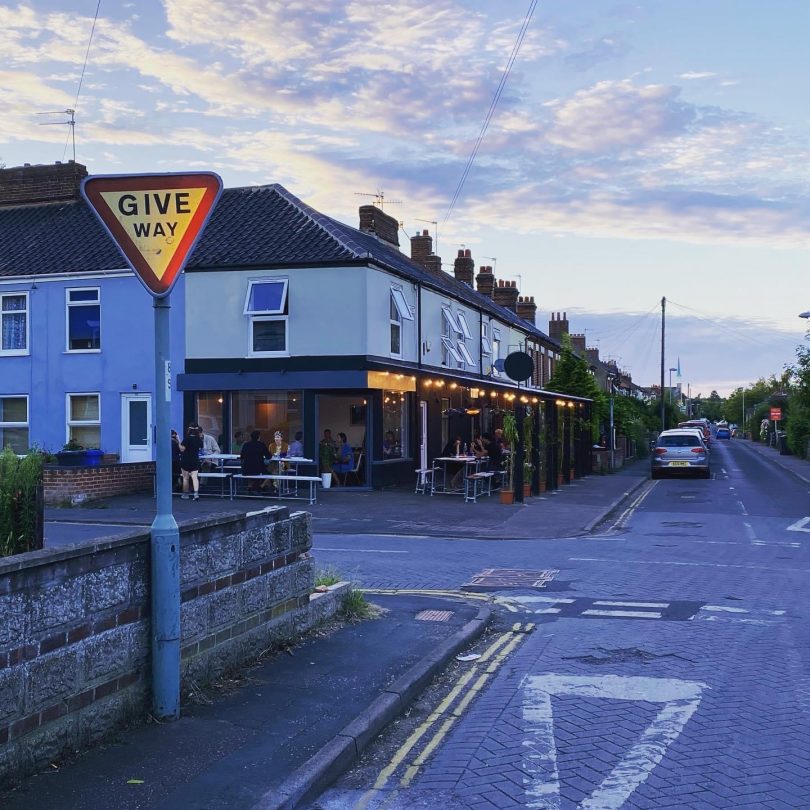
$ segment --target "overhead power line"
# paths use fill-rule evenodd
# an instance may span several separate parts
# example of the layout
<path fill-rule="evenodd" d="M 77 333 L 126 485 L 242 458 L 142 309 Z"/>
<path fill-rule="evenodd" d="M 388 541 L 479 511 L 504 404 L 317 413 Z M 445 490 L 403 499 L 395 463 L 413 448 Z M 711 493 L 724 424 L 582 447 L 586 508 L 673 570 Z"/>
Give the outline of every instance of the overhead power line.
<path fill-rule="evenodd" d="M 451 214 L 460 195 L 480 147 L 519 52 L 528 27 L 537 5 L 538 0 L 531 0 L 529 7 L 517 36 L 505 68 L 486 115 L 480 131 L 466 164 L 442 222 L 442 227 L 446 223 Z"/>

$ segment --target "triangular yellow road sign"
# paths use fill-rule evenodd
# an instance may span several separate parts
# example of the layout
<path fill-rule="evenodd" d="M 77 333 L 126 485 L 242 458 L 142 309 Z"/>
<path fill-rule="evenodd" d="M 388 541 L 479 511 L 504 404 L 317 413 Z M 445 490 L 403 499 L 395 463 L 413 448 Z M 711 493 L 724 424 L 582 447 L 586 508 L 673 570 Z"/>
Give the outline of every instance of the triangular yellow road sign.
<path fill-rule="evenodd" d="M 100 175 L 87 177 L 82 184 L 82 194 L 118 247 L 127 262 L 154 297 L 163 297 L 169 293 L 192 251 L 204 228 L 222 191 L 222 180 L 217 174 L 209 172 L 130 175 Z"/>

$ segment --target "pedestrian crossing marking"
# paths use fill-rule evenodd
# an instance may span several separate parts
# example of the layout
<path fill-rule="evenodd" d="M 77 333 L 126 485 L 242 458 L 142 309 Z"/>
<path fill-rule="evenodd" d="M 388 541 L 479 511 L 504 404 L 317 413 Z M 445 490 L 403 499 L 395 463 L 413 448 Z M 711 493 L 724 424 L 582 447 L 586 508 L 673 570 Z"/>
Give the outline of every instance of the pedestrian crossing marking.
<path fill-rule="evenodd" d="M 658 619 L 662 619 L 662 614 L 658 612 L 624 611 L 614 611 L 594 609 L 583 610 L 581 615 L 586 616 L 600 616 L 628 618 Z"/>
<path fill-rule="evenodd" d="M 633 793 L 649 776 L 663 758 L 667 749 L 679 735 L 698 707 L 706 685 L 700 682 L 633 676 L 582 676 L 547 674 L 527 677 L 524 681 L 523 718 L 531 724 L 524 742 L 527 751 L 522 764 L 531 781 L 526 787 L 527 807 L 537 810 L 562 810 L 562 801 L 555 736 L 552 697 L 568 695 L 589 699 L 624 700 L 661 704 L 661 708 L 652 722 L 609 774 L 579 806 L 580 810 L 619 810 Z"/>
<path fill-rule="evenodd" d="M 635 602 L 619 601 L 598 600 L 594 601 L 595 605 L 627 607 L 648 608 L 665 608 L 669 606 L 669 603 L 651 602 Z"/>
<path fill-rule="evenodd" d="M 650 601 L 594 599 L 585 597 L 563 598 L 548 596 L 518 595 L 509 598 L 511 602 L 522 607 L 523 611 L 560 618 L 602 618 L 680 621 L 693 619 L 704 603 L 690 601 L 654 602 Z"/>

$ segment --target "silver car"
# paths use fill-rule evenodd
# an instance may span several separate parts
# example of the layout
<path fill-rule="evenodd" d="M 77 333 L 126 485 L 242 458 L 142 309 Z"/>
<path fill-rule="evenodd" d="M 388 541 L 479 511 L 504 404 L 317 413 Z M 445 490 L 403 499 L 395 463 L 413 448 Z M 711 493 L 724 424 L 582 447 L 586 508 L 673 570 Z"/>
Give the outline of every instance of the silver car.
<path fill-rule="evenodd" d="M 656 479 L 668 475 L 685 475 L 694 474 L 698 477 L 710 478 L 711 474 L 708 449 L 700 437 L 693 432 L 663 432 L 658 438 L 652 451 L 651 466 L 651 478 Z"/>

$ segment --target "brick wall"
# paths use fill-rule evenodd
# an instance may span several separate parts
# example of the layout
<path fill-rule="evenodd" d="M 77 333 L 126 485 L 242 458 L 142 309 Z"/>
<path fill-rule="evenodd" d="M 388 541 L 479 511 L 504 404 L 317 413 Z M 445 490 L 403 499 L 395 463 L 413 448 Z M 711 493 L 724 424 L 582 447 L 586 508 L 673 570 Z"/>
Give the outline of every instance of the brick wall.
<path fill-rule="evenodd" d="M 58 162 L 52 165 L 27 165 L 0 169 L 0 206 L 42 203 L 78 199 L 81 181 L 89 173 L 84 165 L 70 161 L 66 163 Z"/>
<path fill-rule="evenodd" d="M 84 495 L 88 500 L 116 495 L 153 491 L 155 465 L 152 461 L 122 464 L 103 464 L 93 467 L 61 467 L 57 465 L 45 465 L 43 472 L 44 497 L 46 504 L 56 504 L 69 499 L 75 495 Z"/>
<path fill-rule="evenodd" d="M 0 565 L 0 609 L 5 620 L 0 624 L 0 785 L 6 786 L 68 753 L 94 745 L 124 723 L 141 720 L 150 708 L 150 553 L 148 533 L 6 558 Z M 181 650 L 183 683 L 205 684 L 278 643 L 288 641 L 335 611 L 341 591 L 335 590 L 325 598 L 313 598 L 313 563 L 307 552 L 311 545 L 311 517 L 306 513 L 290 514 L 285 506 L 257 514 L 197 519 L 181 527 Z"/>

